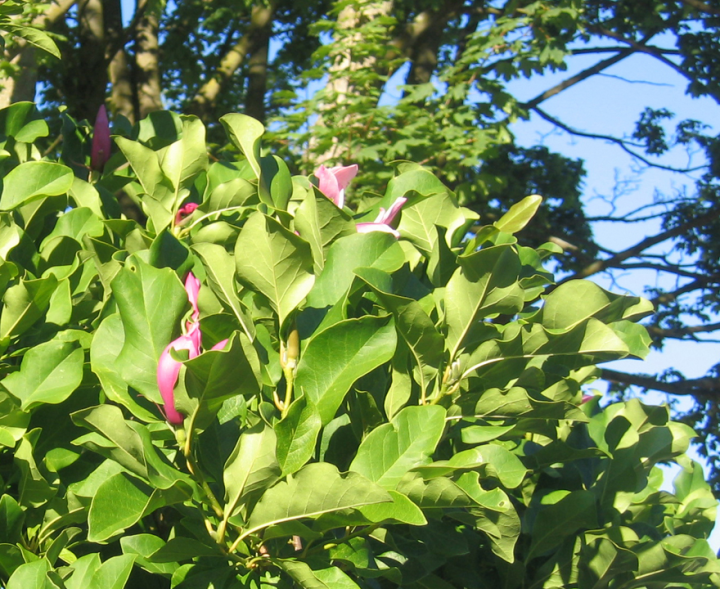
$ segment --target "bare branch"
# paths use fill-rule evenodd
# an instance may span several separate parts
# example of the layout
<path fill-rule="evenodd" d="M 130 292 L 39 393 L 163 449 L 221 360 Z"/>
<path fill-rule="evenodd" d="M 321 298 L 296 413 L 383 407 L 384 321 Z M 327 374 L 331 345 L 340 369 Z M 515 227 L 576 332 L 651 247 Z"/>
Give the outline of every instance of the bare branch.
<path fill-rule="evenodd" d="M 703 169 L 706 167 L 705 165 L 692 168 L 681 169 L 656 163 L 651 161 L 627 147 L 627 142 L 619 138 L 600 134 L 586 132 L 577 130 L 570 127 L 558 119 L 536 106 L 531 108 L 544 119 L 561 129 L 573 135 L 583 137 L 606 140 L 615 143 L 631 156 L 650 167 L 656 168 L 679 173 L 687 173 Z"/>
<path fill-rule="evenodd" d="M 601 378 L 610 382 L 625 385 L 631 385 L 640 387 L 649 390 L 654 390 L 676 395 L 706 395 L 716 393 L 720 390 L 720 379 L 707 377 L 696 379 L 690 379 L 674 382 L 663 382 L 649 376 L 626 373 L 603 368 Z"/>
<path fill-rule="evenodd" d="M 635 52 L 634 48 L 620 50 L 616 55 L 605 60 L 599 62 L 594 65 L 563 81 L 549 89 L 522 105 L 528 109 L 532 109 L 536 108 L 538 104 L 558 94 L 564 90 L 612 66 Z"/>
<path fill-rule="evenodd" d="M 674 291 L 661 294 L 650 300 L 650 301 L 656 309 L 660 305 L 666 305 L 677 299 L 681 296 L 688 293 L 699 289 L 706 288 L 711 284 L 718 281 L 715 277 L 709 276 L 704 276 L 698 278 L 694 281 L 684 285 Z"/>
<path fill-rule="evenodd" d="M 706 333 L 716 331 L 720 329 L 720 322 L 714 323 L 673 329 L 665 329 L 653 326 L 645 326 L 650 334 L 657 337 L 677 339 L 688 339 L 685 337 L 691 335 L 698 333 Z M 689 338 L 695 340 L 698 338 Z"/>
<path fill-rule="evenodd" d="M 560 284 L 571 279 L 585 278 L 613 267 L 619 267 L 626 260 L 638 256 L 646 249 L 682 234 L 693 228 L 701 226 L 713 221 L 720 216 L 720 208 L 711 210 L 707 213 L 692 220 L 673 228 L 662 232 L 654 236 L 645 239 L 633 246 L 607 259 L 595 261 L 574 275 L 563 280 Z"/>

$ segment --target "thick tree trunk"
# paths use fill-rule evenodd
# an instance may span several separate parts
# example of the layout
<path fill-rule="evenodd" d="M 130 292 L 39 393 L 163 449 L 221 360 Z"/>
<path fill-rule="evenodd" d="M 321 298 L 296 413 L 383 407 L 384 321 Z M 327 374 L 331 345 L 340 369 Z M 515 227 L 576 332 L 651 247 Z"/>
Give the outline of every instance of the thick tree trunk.
<path fill-rule="evenodd" d="M 122 10 L 120 0 L 106 0 L 105 9 L 105 28 L 109 51 L 106 51 L 106 60 L 109 60 L 108 73 L 111 86 L 109 106 L 112 112 L 120 114 L 129 119 L 131 123 L 135 121 L 135 114 L 138 107 L 133 85 L 129 59 L 123 43 Z M 121 47 L 116 52 L 115 47 Z"/>
<path fill-rule="evenodd" d="M 269 40 L 274 9 L 274 2 L 264 5 L 254 5 L 251 12 L 250 26 L 240 39 L 221 60 L 220 64 L 212 76 L 200 89 L 192 101 L 189 111 L 198 116 L 206 122 L 216 118 L 217 99 L 222 89 L 233 75 L 242 65 L 256 46 L 261 48 L 268 43 L 261 40 L 265 37 Z M 259 71 L 260 77 L 254 81 L 257 86 L 266 74 Z M 259 68 L 263 58 L 256 52 L 257 65 Z M 263 113 L 264 117 L 264 89 L 263 91 Z M 257 93 L 259 85 L 252 89 Z M 267 64 L 267 56 L 264 60 Z M 257 103 L 253 107 L 257 109 Z"/>
<path fill-rule="evenodd" d="M 21 101 L 35 101 L 37 75 L 36 48 L 19 38 L 15 44 L 6 51 L 4 59 L 8 61 L 17 68 L 17 75 L 3 79 L 0 91 L 0 108 L 6 107 L 13 103 Z M 37 17 L 31 24 L 36 27 L 50 30 L 76 2 L 76 0 L 59 0 L 49 5 L 48 9 Z"/>
<path fill-rule="evenodd" d="M 329 80 L 325 90 L 326 100 L 315 125 L 320 127 L 328 125 L 330 112 L 345 104 L 349 97 L 361 94 L 365 89 L 358 87 L 354 81 L 355 75 L 358 71 L 366 68 L 375 69 L 379 56 L 365 56 L 357 58 L 355 48 L 364 41 L 362 26 L 375 19 L 392 14 L 393 0 L 360 0 L 344 7 L 339 13 L 336 28 L 337 39 L 334 43 L 334 60 L 329 69 Z M 347 150 L 335 136 L 332 146 L 321 153 L 310 156 L 314 166 L 342 158 Z M 332 122 L 333 127 L 348 129 L 356 125 L 357 115 L 347 114 Z M 310 141 L 310 155 L 317 151 L 317 145 Z"/>
<path fill-rule="evenodd" d="M 76 66 L 66 72 L 67 103 L 72 114 L 79 119 L 86 119 L 92 123 L 95 119 L 99 107 L 104 103 L 108 78 L 105 57 L 105 37 L 104 8 L 102 0 L 83 0 L 78 7 L 78 15 L 79 49 L 76 54 L 79 58 Z"/>
<path fill-rule="evenodd" d="M 158 17 L 150 11 L 145 11 L 145 5 L 149 0 L 138 0 L 136 10 L 144 12 L 137 25 L 135 38 L 136 48 L 134 79 L 137 92 L 137 118 L 143 118 L 151 112 L 163 109 L 161 93 L 161 85 L 159 65 L 158 22 Z"/>
<path fill-rule="evenodd" d="M 251 54 L 248 64 L 248 86 L 245 103 L 245 113 L 262 122 L 265 120 L 265 97 L 267 90 L 267 81 L 269 46 L 272 30 L 272 22 L 270 18 L 265 25 L 255 31 L 251 43 Z"/>

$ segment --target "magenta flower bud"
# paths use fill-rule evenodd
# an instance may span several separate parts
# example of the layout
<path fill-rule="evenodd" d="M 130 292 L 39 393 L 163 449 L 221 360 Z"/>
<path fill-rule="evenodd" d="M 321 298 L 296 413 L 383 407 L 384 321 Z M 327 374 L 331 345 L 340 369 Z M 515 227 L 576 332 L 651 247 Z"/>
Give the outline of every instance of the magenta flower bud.
<path fill-rule="evenodd" d="M 223 340 L 222 340 L 216 344 L 211 348 L 211 351 L 220 351 L 226 346 L 229 341 L 229 339 L 225 339 Z"/>
<path fill-rule="evenodd" d="M 319 182 L 318 186 L 319 190 L 340 208 L 342 209 L 344 205 L 344 191 L 358 172 L 358 166 L 354 164 L 350 166 L 336 166 L 331 168 L 327 168 L 323 165 L 314 173 Z"/>
<path fill-rule="evenodd" d="M 105 106 L 101 105 L 97 115 L 93 131 L 93 137 L 91 155 L 91 169 L 100 172 L 103 170 L 105 163 L 110 159 L 111 147 L 110 131 L 107 113 Z"/>
<path fill-rule="evenodd" d="M 175 225 L 179 225 L 190 215 L 197 209 L 199 205 L 191 202 L 184 205 L 179 209 L 175 217 Z"/>
<path fill-rule="evenodd" d="M 183 424 L 184 416 L 177 411 L 175 405 L 174 390 L 182 363 L 174 359 L 170 354 L 170 350 L 188 350 L 190 359 L 197 357 L 200 351 L 197 339 L 189 334 L 179 337 L 168 345 L 161 355 L 158 363 L 157 378 L 158 387 L 163 401 L 165 415 L 168 422 L 173 425 Z M 196 330 L 199 337 L 200 332 L 198 325 Z"/>
<path fill-rule="evenodd" d="M 394 220 L 407 200 L 405 197 L 398 197 L 388 210 L 381 208 L 376 220 L 373 222 L 357 223 L 356 228 L 358 233 L 367 233 L 377 231 L 389 233 L 399 239 L 400 233 L 390 225 Z"/>

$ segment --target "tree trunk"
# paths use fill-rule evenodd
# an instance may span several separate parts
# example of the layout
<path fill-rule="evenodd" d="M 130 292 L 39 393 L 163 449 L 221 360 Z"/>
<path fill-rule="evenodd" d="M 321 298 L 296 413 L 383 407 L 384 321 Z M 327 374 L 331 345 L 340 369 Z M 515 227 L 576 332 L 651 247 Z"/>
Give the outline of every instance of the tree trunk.
<path fill-rule="evenodd" d="M 22 39 L 17 39 L 14 46 L 6 50 L 4 58 L 17 68 L 17 75 L 3 79 L 0 94 L 0 108 L 4 108 L 15 102 L 24 101 L 35 101 L 37 74 L 36 49 Z M 31 25 L 38 28 L 51 29 L 77 1 L 75 0 L 59 0 L 50 5 L 47 10 L 34 19 Z"/>
<path fill-rule="evenodd" d="M 393 0 L 361 0 L 344 7 L 339 13 L 336 28 L 337 38 L 333 45 L 334 60 L 329 69 L 329 80 L 325 90 L 325 103 L 322 107 L 315 126 L 322 127 L 331 124 L 335 128 L 347 130 L 357 126 L 357 115 L 342 113 L 330 123 L 329 116 L 332 111 L 342 107 L 350 97 L 361 96 L 366 89 L 357 86 L 354 80 L 356 72 L 367 68 L 375 69 L 378 59 L 377 55 L 369 55 L 359 58 L 355 55 L 355 48 L 365 40 L 362 27 L 375 19 L 390 15 L 393 8 Z M 347 147 L 343 146 L 336 135 L 330 148 L 310 156 L 315 166 L 347 156 Z M 309 148 L 310 154 L 317 152 L 318 146 L 312 139 Z"/>
<path fill-rule="evenodd" d="M 101 105 L 104 104 L 107 84 L 107 71 L 105 59 L 105 37 L 104 8 L 102 0 L 85 0 L 78 5 L 78 20 L 79 50 L 75 53 L 78 57 L 76 67 L 67 70 L 65 84 L 67 92 L 66 96 L 69 110 L 73 116 L 93 122 Z"/>
<path fill-rule="evenodd" d="M 109 60 L 108 72 L 111 86 L 109 105 L 112 112 L 125 116 L 133 124 L 137 107 L 137 102 L 133 87 L 129 59 L 123 43 L 122 10 L 120 0 L 106 0 L 105 9 L 105 29 L 110 51 L 106 53 L 106 60 Z M 114 52 L 115 47 L 121 48 Z"/>
<path fill-rule="evenodd" d="M 272 22 L 269 18 L 266 24 L 255 31 L 251 41 L 250 58 L 248 62 L 248 86 L 245 103 L 245 113 L 262 122 L 265 120 L 265 97 L 267 89 L 267 78 L 269 46 L 272 30 Z"/>
<path fill-rule="evenodd" d="M 145 4 L 150 0 L 138 0 L 136 10 L 144 12 L 138 23 L 135 38 L 136 47 L 134 79 L 137 93 L 137 110 L 136 115 L 138 119 L 143 118 L 153 111 L 162 110 L 161 86 L 160 82 L 158 32 L 159 23 L 157 15 L 145 9 Z"/>
<path fill-rule="evenodd" d="M 271 2 L 267 5 L 254 5 L 251 12 L 250 26 L 240 39 L 221 60 L 220 64 L 212 76 L 200 89 L 192 101 L 189 111 L 199 117 L 206 122 L 216 118 L 217 99 L 221 91 L 228 81 L 244 62 L 255 46 L 261 47 L 265 45 L 267 51 L 267 42 L 261 42 L 265 35 L 269 41 L 275 3 Z M 260 82 L 265 85 L 263 78 L 266 74 L 260 66 L 263 59 L 261 55 L 256 56 L 259 77 L 255 82 L 254 92 L 258 92 Z M 264 89 L 263 92 L 263 101 L 262 114 L 264 117 Z M 267 65 L 267 55 L 263 60 Z M 257 110 L 257 103 L 253 107 Z"/>

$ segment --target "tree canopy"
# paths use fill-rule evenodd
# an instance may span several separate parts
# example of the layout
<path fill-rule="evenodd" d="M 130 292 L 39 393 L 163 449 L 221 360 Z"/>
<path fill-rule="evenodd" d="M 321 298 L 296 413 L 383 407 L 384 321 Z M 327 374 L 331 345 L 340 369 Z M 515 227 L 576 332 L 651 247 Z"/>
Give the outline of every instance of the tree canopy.
<path fill-rule="evenodd" d="M 688 94 L 720 100 L 718 30 L 720 2 L 693 0 L 422 1 L 252 2 L 185 0 L 169 3 L 139 0 L 130 15 L 120 0 L 62 0 L 46 5 L 29 1 L 15 22 L 35 25 L 54 35 L 63 59 L 39 53 L 35 46 L 22 40 L 7 47 L 5 64 L 13 78 L 4 82 L 3 103 L 38 99 L 46 110 L 67 104 L 67 115 L 92 122 L 99 106 L 107 101 L 118 132 L 162 106 L 197 115 L 209 126 L 209 138 L 220 137 L 219 116 L 240 110 L 268 124 L 280 154 L 292 154 L 301 172 L 310 174 L 320 163 L 356 163 L 369 173 L 348 197 L 356 203 L 390 177 L 383 163 L 401 158 L 423 163 L 456 193 L 460 201 L 492 222 L 526 194 L 540 193 L 547 199 L 536 220 L 519 238 L 531 246 L 551 239 L 565 250 L 556 259 L 565 279 L 644 269 L 656 271 L 673 287 L 648 290 L 657 311 L 647 324 L 657 348 L 669 340 L 711 342 L 720 327 L 718 320 L 718 140 L 701 119 L 675 121 L 669 108 L 646 108 L 623 137 L 608 136 L 600 129 L 573 128 L 547 108 L 553 96 L 639 54 L 651 57 L 686 80 Z M 603 219 L 625 224 L 650 218 L 660 219 L 662 229 L 620 252 L 595 240 L 582 200 L 583 163 L 537 147 L 517 147 L 508 127 L 531 113 L 569 133 L 612 142 L 643 165 L 664 167 L 661 156 L 672 149 L 699 149 L 705 154 L 701 177 L 690 194 L 666 194 L 654 205 L 624 216 Z M 662 374 L 627 374 L 605 369 L 603 376 L 620 389 L 631 385 L 695 398 L 696 406 L 685 418 L 705 435 L 711 461 L 716 452 L 718 367 L 701 378 L 687 379 L 671 363 Z M 566 69 L 576 55 L 597 58 L 590 66 L 523 102 L 508 91 L 513 79 Z M 403 84 L 397 89 L 388 85 L 390 78 Z"/>

